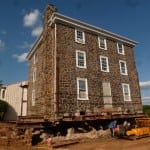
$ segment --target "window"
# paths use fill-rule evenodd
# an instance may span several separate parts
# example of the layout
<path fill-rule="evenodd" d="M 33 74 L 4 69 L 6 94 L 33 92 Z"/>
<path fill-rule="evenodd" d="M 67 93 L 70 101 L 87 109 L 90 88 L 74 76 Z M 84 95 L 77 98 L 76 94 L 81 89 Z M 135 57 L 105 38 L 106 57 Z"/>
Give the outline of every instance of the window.
<path fill-rule="evenodd" d="M 5 99 L 5 90 L 2 90 L 2 99 Z"/>
<path fill-rule="evenodd" d="M 36 68 L 34 68 L 33 73 L 33 82 L 36 81 L 37 76 L 36 73 Z"/>
<path fill-rule="evenodd" d="M 119 54 L 123 54 L 124 56 L 124 45 L 121 43 L 117 43 L 117 49 Z"/>
<path fill-rule="evenodd" d="M 75 29 L 75 41 L 79 43 L 85 44 L 85 35 L 83 31 L 78 29 Z"/>
<path fill-rule="evenodd" d="M 129 84 L 123 83 L 122 86 L 123 91 L 124 101 L 131 101 L 130 88 Z"/>
<path fill-rule="evenodd" d="M 35 106 L 35 90 L 32 90 L 32 106 Z"/>
<path fill-rule="evenodd" d="M 86 68 L 86 53 L 82 51 L 77 50 L 76 53 L 76 66 L 80 68 Z"/>
<path fill-rule="evenodd" d="M 35 52 L 34 55 L 34 64 L 36 64 L 37 60 L 37 52 Z"/>
<path fill-rule="evenodd" d="M 5 99 L 6 89 L 1 88 L 0 91 L 0 97 L 1 99 Z"/>
<path fill-rule="evenodd" d="M 107 48 L 106 39 L 103 37 L 98 37 L 99 48 L 106 50 L 107 50 Z"/>
<path fill-rule="evenodd" d="M 83 78 L 77 78 L 77 99 L 82 100 L 88 100 L 88 90 L 87 79 Z"/>
<path fill-rule="evenodd" d="M 112 103 L 111 90 L 110 82 L 104 82 L 102 83 L 103 89 L 103 98 L 104 104 L 104 108 L 112 108 Z"/>
<path fill-rule="evenodd" d="M 126 62 L 121 60 L 119 61 L 120 69 L 120 73 L 123 75 L 127 75 L 127 71 Z"/>
<path fill-rule="evenodd" d="M 109 72 L 108 58 L 109 57 L 100 56 L 100 61 L 101 71 L 108 72 Z"/>

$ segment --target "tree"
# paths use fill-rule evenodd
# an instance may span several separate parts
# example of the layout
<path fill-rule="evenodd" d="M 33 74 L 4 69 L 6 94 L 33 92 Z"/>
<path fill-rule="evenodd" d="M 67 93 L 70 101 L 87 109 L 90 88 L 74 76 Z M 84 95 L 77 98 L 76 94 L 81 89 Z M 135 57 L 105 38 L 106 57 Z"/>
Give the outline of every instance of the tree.
<path fill-rule="evenodd" d="M 143 112 L 145 112 L 150 118 L 150 105 L 144 105 L 143 108 Z"/>
<path fill-rule="evenodd" d="M 4 116 L 7 111 L 8 107 L 8 103 L 0 99 L 0 120 L 3 120 Z M 2 85 L 2 80 L 0 80 L 0 90 L 1 88 L 3 84 Z"/>
<path fill-rule="evenodd" d="M 0 100 L 0 120 L 3 120 L 4 116 L 7 111 L 8 107 L 8 103 L 2 100 Z"/>
<path fill-rule="evenodd" d="M 1 83 L 4 81 L 0 80 L 0 88 L 3 84 Z"/>

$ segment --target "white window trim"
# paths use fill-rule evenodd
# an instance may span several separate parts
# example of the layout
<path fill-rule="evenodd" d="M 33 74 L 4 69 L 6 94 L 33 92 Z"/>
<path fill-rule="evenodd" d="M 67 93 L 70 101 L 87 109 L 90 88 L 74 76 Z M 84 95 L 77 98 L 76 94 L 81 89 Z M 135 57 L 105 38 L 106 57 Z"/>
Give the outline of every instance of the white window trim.
<path fill-rule="evenodd" d="M 127 67 L 126 62 L 127 61 L 119 60 L 120 73 L 120 74 L 124 75 L 128 75 Z M 121 63 L 124 63 L 125 65 L 125 73 L 122 72 Z"/>
<path fill-rule="evenodd" d="M 103 36 L 98 36 L 98 40 L 99 48 L 102 49 L 107 50 L 107 45 L 106 38 L 102 37 Z M 104 43 L 105 47 L 103 47 L 105 48 L 101 47 L 100 42 L 100 38 L 103 38 L 104 39 Z"/>
<path fill-rule="evenodd" d="M 105 72 L 109 72 L 109 68 L 108 57 L 102 56 L 100 56 L 100 62 L 101 71 Z M 102 59 L 101 61 L 102 58 L 106 58 L 107 68 L 107 70 L 103 70 L 102 65 Z"/>
<path fill-rule="evenodd" d="M 87 68 L 86 63 L 86 52 L 78 50 L 76 50 L 76 67 L 81 68 Z M 84 66 L 79 66 L 78 63 L 78 52 L 83 53 L 84 57 Z"/>
<path fill-rule="evenodd" d="M 130 85 L 126 83 L 122 83 L 122 87 L 123 93 L 124 101 L 131 101 L 131 96 Z M 129 99 L 126 99 L 125 94 L 124 86 L 127 86 L 128 88 L 128 90 L 129 94 L 128 92 Z"/>
<path fill-rule="evenodd" d="M 32 90 L 32 106 L 35 106 L 35 90 Z"/>
<path fill-rule="evenodd" d="M 33 58 L 34 56 L 34 64 L 38 63 L 37 62 L 37 52 L 35 52 Z"/>
<path fill-rule="evenodd" d="M 35 67 L 33 70 L 33 82 L 35 82 L 37 78 L 37 69 Z"/>
<path fill-rule="evenodd" d="M 124 46 L 121 42 L 117 42 L 117 48 L 118 54 L 125 55 Z M 119 44 L 123 45 L 122 46 L 122 53 L 120 53 L 119 48 Z"/>
<path fill-rule="evenodd" d="M 77 77 L 77 99 L 80 100 L 89 100 L 88 95 L 88 86 L 87 79 L 85 78 L 81 78 Z M 86 89 L 86 98 L 80 98 L 79 95 L 79 80 L 81 80 L 85 81 Z"/>
<path fill-rule="evenodd" d="M 83 30 L 79 29 L 75 29 L 75 42 L 83 44 L 85 44 L 85 34 Z M 83 36 L 83 39 L 79 40 L 78 41 L 77 35 L 77 31 L 78 31 L 82 32 Z"/>

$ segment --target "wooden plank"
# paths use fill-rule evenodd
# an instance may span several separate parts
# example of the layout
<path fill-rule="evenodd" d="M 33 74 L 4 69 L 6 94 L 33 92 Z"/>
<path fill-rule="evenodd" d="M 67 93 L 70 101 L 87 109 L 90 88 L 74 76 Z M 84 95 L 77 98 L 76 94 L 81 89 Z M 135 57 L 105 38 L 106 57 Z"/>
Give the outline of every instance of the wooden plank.
<path fill-rule="evenodd" d="M 65 146 L 79 143 L 79 141 L 75 140 L 66 140 L 64 141 L 60 141 L 57 143 L 52 144 L 52 147 L 55 148 L 61 147 Z"/>

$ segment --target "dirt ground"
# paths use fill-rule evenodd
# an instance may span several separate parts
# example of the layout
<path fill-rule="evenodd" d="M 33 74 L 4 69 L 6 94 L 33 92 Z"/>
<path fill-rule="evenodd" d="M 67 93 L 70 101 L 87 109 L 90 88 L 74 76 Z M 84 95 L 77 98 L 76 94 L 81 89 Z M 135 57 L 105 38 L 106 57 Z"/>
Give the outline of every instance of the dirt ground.
<path fill-rule="evenodd" d="M 8 147 L 0 146 L 0 150 L 150 150 L 150 137 L 146 137 L 148 138 L 144 138 L 136 140 L 129 140 L 113 138 L 105 139 L 106 138 L 100 139 L 96 139 L 90 140 L 76 144 L 68 146 L 55 149 L 54 149 L 47 147 L 44 148 L 44 146 L 32 147 L 26 147 L 22 145 L 16 147 L 10 146 L 12 147 Z"/>
<path fill-rule="evenodd" d="M 119 139 L 105 139 L 107 140 L 103 139 L 101 140 L 99 139 L 94 141 L 90 141 L 87 143 L 83 143 L 72 146 L 69 146 L 67 150 L 78 150 L 76 149 L 81 150 L 150 150 L 150 137 L 146 138 L 145 138 L 132 141 L 131 140 Z"/>

